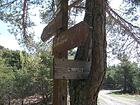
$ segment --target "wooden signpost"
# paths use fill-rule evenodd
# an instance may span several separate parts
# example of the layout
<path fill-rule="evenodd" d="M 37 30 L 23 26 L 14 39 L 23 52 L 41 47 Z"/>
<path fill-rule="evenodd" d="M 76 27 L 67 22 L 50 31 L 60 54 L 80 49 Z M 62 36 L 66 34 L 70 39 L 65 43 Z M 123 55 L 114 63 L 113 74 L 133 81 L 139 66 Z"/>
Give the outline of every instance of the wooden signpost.
<path fill-rule="evenodd" d="M 54 79 L 84 79 L 88 78 L 88 75 L 90 71 L 90 62 L 82 61 L 67 60 L 65 59 L 55 59 L 54 57 Z"/>
<path fill-rule="evenodd" d="M 67 105 L 67 80 L 58 79 L 54 79 L 53 92 L 53 105 Z M 56 31 L 56 36 L 60 36 L 60 33 L 66 30 L 67 30 L 68 24 L 68 0 L 57 0 L 59 4 L 58 3 L 57 7 L 60 7 L 56 9 L 60 9 L 61 15 L 62 13 L 60 23 L 61 24 L 62 21 L 62 26 L 60 25 L 61 27 L 61 29 L 57 30 Z M 59 53 L 54 53 L 54 58 L 58 58 L 63 59 L 65 58 L 66 60 L 67 56 L 67 51 Z"/>
<path fill-rule="evenodd" d="M 73 27 L 69 29 L 67 29 L 68 25 L 68 0 L 56 0 L 57 5 L 56 16 L 44 29 L 41 36 L 42 41 L 46 41 L 54 35 L 53 45 L 54 63 L 54 67 L 53 74 L 54 78 L 53 93 L 53 105 L 67 105 L 67 80 L 65 79 L 86 79 L 88 76 L 90 68 L 90 64 L 89 62 L 81 61 L 73 61 L 67 60 L 66 61 L 67 57 L 68 50 L 83 44 L 87 37 L 89 32 L 89 28 L 88 26 L 85 22 L 81 22 Z"/>
<path fill-rule="evenodd" d="M 62 28 L 62 12 L 61 12 L 59 13 L 58 13 L 54 19 L 54 20 L 51 21 L 44 29 L 41 36 L 41 40 L 45 42 L 46 41 L 54 35 L 56 35 L 57 31 L 61 29 L 59 28 Z"/>

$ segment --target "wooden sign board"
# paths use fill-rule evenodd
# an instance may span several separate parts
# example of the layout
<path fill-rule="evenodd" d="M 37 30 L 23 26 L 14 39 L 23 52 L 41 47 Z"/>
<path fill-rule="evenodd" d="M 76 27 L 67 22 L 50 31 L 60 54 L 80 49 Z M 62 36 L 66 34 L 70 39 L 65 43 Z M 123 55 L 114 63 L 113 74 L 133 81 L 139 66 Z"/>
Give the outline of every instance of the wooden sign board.
<path fill-rule="evenodd" d="M 62 14 L 60 11 L 53 20 L 44 28 L 41 36 L 41 39 L 44 43 L 46 41 L 54 35 L 56 34 L 56 31 L 60 29 L 61 27 L 62 29 Z"/>
<path fill-rule="evenodd" d="M 69 60 L 63 59 L 54 59 L 54 72 L 53 70 L 54 74 L 54 79 L 84 79 L 88 78 L 89 73 L 90 69 L 90 62 L 82 61 Z"/>
<path fill-rule="evenodd" d="M 69 50 L 78 46 L 84 44 L 85 41 L 89 33 L 89 27 L 87 23 L 83 21 L 77 24 L 71 28 L 67 30 L 62 33 L 60 33 L 60 35 L 55 37 L 54 39 L 53 48 L 53 52 L 56 53 L 57 53 Z"/>

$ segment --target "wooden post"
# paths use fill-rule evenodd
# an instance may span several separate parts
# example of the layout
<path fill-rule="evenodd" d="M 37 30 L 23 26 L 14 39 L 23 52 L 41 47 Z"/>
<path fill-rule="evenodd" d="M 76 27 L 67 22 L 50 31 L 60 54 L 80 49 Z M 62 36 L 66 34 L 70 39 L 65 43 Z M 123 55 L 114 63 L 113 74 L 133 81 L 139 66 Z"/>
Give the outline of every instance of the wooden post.
<path fill-rule="evenodd" d="M 67 80 L 58 79 L 54 79 L 54 83 L 53 94 L 53 105 L 67 105 Z M 60 11 L 62 14 L 62 27 L 57 33 L 55 37 L 59 36 L 59 34 L 67 29 L 68 25 L 68 0 L 57 0 L 58 4 L 58 10 L 60 7 Z M 67 58 L 67 51 L 59 53 L 57 53 L 53 52 L 55 58 L 61 58 L 59 59 L 66 58 Z"/>

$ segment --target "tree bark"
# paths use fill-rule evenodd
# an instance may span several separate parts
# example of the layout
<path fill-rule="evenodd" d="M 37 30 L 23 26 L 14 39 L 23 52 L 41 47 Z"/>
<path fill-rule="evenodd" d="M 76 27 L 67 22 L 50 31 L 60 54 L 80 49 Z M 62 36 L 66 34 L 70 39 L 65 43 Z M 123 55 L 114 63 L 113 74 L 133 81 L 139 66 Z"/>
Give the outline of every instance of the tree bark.
<path fill-rule="evenodd" d="M 67 105 L 67 80 L 58 79 L 54 79 L 54 83 L 53 90 L 54 88 L 53 93 L 53 105 Z M 60 5 L 62 6 L 60 6 L 62 14 L 62 24 L 61 31 L 60 29 L 57 33 L 58 37 L 60 34 L 60 32 L 62 32 L 66 30 L 68 26 L 68 0 L 57 0 L 61 3 Z M 64 57 L 66 60 L 67 56 L 67 52 L 63 51 L 65 52 L 57 53 L 53 51 L 54 57 L 63 59 Z"/>
<path fill-rule="evenodd" d="M 91 28 L 89 37 L 84 45 L 84 46 L 79 47 L 76 55 L 75 59 L 87 61 L 90 60 L 91 62 L 91 68 L 89 76 L 87 80 L 70 80 L 69 84 L 70 88 L 70 101 L 71 105 L 97 105 L 97 99 L 99 91 L 103 81 L 106 69 L 106 39 L 105 24 L 105 20 L 106 16 L 105 13 L 105 0 L 86 0 L 86 12 L 84 21 L 85 21 L 89 24 Z"/>

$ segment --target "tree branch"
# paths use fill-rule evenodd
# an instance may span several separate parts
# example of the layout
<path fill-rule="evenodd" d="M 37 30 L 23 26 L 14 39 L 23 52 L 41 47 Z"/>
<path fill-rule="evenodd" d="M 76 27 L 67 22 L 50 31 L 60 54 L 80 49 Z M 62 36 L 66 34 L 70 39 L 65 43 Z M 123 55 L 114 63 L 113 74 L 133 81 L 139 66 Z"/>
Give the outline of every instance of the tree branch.
<path fill-rule="evenodd" d="M 1 7 L 8 6 L 16 2 L 17 1 L 19 0 L 13 0 L 13 1 L 5 3 L 6 4 L 2 4 L 0 5 Z"/>
<path fill-rule="evenodd" d="M 134 27 L 136 31 L 137 30 L 139 34 L 140 32 L 140 28 L 136 26 L 135 26 L 124 19 L 120 16 L 112 9 L 111 10 L 111 6 L 110 8 L 108 4 L 106 5 L 106 9 L 107 7 L 106 12 L 110 15 L 108 16 L 112 16 L 110 17 L 115 20 L 116 24 L 117 22 L 119 26 L 120 24 L 120 28 L 121 26 L 124 30 L 125 28 L 125 32 L 139 44 L 140 44 L 140 39 L 138 35 L 137 34 L 137 33 L 131 31 L 134 30 Z"/>
<path fill-rule="evenodd" d="M 69 10 L 73 7 L 75 7 L 75 5 L 76 5 L 83 1 L 84 0 L 77 0 L 75 1 L 71 4 L 70 4 L 68 8 Z"/>

